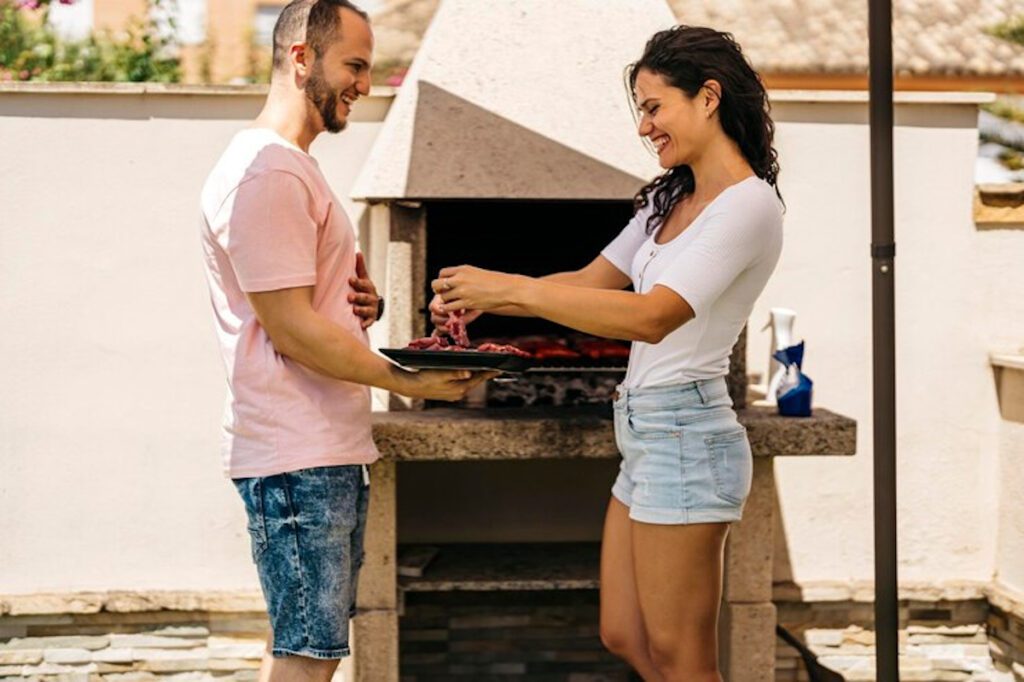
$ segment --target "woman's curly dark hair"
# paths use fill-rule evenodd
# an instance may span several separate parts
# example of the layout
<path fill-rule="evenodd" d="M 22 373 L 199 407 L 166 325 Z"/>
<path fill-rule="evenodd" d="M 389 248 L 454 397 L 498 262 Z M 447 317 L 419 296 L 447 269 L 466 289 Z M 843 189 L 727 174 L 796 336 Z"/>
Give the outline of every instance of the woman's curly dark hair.
<path fill-rule="evenodd" d="M 648 41 L 640 60 L 626 68 L 627 87 L 632 100 L 638 72 L 643 69 L 662 76 L 671 85 L 694 97 L 708 80 L 717 80 L 721 86 L 719 116 L 724 132 L 735 141 L 756 175 L 775 187 L 777 195 L 782 198 L 777 185 L 779 166 L 773 142 L 775 126 L 770 116 L 770 105 L 765 87 L 732 35 L 709 28 L 680 25 L 657 33 Z M 666 171 L 640 190 L 634 198 L 634 210 L 640 210 L 652 202 L 654 209 L 647 222 L 646 231 L 650 235 L 662 224 L 677 201 L 695 190 L 695 177 L 689 165 L 681 165 Z"/>

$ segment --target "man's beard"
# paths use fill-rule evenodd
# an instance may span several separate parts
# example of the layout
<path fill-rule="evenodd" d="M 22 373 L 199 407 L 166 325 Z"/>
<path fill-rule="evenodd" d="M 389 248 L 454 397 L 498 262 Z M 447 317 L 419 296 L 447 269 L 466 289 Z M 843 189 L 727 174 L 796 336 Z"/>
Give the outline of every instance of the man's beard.
<path fill-rule="evenodd" d="M 325 130 L 331 133 L 338 133 L 346 127 L 347 121 L 340 120 L 337 113 L 337 108 L 341 100 L 341 91 L 331 89 L 323 77 L 321 62 L 317 61 L 305 85 L 306 96 L 313 104 L 321 115 L 324 124 Z"/>

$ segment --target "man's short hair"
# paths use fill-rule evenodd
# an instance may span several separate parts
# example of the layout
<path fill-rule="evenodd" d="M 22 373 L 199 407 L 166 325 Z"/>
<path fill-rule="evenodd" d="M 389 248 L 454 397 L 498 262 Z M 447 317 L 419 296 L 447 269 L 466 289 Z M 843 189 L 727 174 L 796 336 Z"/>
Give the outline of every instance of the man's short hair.
<path fill-rule="evenodd" d="M 272 63 L 274 72 L 283 70 L 288 61 L 288 53 L 292 43 L 305 42 L 318 57 L 323 54 L 330 42 L 340 36 L 341 24 L 339 9 L 345 8 L 353 11 L 369 22 L 369 15 L 349 0 L 293 0 L 283 9 L 276 22 L 273 33 L 273 50 Z"/>

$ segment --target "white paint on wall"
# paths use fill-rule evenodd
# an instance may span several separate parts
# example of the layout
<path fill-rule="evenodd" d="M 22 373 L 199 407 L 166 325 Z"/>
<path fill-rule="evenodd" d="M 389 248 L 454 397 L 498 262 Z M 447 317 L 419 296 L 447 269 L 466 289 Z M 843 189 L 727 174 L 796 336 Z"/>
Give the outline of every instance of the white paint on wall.
<path fill-rule="evenodd" d="M 990 580 L 996 553 L 997 487 L 1000 417 L 987 356 L 993 345 L 1024 338 L 1024 308 L 1008 292 L 1024 290 L 1024 233 L 979 232 L 972 221 L 973 161 L 978 143 L 972 106 L 930 105 L 896 107 L 896 280 L 899 538 L 901 581 Z M 797 310 L 796 335 L 808 341 L 805 370 L 815 381 L 815 403 L 857 418 L 859 455 L 850 459 L 779 459 L 776 466 L 786 539 L 796 582 L 873 579 L 872 480 L 871 326 L 869 148 L 865 106 L 783 103 L 776 105 L 783 192 L 787 202 L 786 241 L 780 265 L 753 313 L 751 330 L 760 328 L 774 305 Z M 763 372 L 769 335 L 752 333 L 749 342 L 751 368 Z"/>
<path fill-rule="evenodd" d="M 1024 498 L 1024 435 L 1024 424 L 1004 422 L 1001 436 L 999 527 L 996 564 L 996 576 L 998 581 L 1018 594 L 1024 594 L 1024 514 L 1021 509 Z"/>

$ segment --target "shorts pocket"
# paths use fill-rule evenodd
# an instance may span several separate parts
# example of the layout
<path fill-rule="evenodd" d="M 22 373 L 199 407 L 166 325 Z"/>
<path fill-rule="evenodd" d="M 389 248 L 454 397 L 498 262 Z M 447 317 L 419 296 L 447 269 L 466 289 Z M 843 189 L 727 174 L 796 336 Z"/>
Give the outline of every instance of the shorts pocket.
<path fill-rule="evenodd" d="M 673 411 L 662 411 L 654 412 L 630 411 L 626 414 L 625 421 L 630 435 L 639 439 L 647 440 L 676 438 L 680 436 L 680 428 L 677 421 L 677 413 Z"/>
<path fill-rule="evenodd" d="M 247 529 L 250 536 L 252 559 L 256 564 L 268 547 L 268 540 L 263 500 L 263 481 L 259 477 L 234 481 L 245 505 L 248 519 L 247 524 Z"/>
<path fill-rule="evenodd" d="M 715 491 L 718 497 L 727 502 L 738 505 L 744 502 L 749 493 L 752 481 L 752 461 L 750 448 L 745 428 L 741 426 L 725 433 L 706 436 L 704 440 L 708 449 L 710 466 L 714 482 Z"/>

